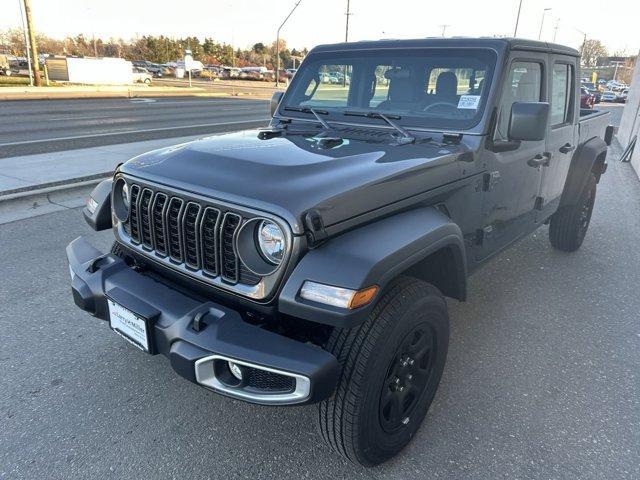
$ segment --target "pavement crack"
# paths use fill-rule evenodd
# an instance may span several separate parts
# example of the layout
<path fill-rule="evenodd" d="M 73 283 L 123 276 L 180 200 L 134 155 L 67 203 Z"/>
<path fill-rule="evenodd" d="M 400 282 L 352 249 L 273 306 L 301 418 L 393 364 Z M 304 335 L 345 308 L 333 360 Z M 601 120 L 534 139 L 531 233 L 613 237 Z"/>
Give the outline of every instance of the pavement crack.
<path fill-rule="evenodd" d="M 48 202 L 57 206 L 59 206 L 63 208 L 71 210 L 75 208 L 74 207 L 70 207 L 66 205 L 59 203 L 51 199 L 50 194 L 51 193 L 47 193 L 46 196 Z"/>

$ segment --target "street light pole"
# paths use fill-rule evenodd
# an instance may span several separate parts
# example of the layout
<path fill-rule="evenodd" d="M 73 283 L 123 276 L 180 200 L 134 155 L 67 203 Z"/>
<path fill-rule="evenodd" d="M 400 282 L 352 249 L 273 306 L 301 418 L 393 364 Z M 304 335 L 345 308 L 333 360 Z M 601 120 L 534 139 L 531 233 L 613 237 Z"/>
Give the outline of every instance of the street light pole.
<path fill-rule="evenodd" d="M 540 41 L 543 28 L 545 17 L 547 12 L 553 10 L 550 8 L 545 8 L 543 11 L 540 28 L 538 38 Z"/>
<path fill-rule="evenodd" d="M 444 39 L 445 36 L 445 33 L 448 26 L 451 26 L 447 24 L 444 24 L 439 26 L 442 27 L 441 35 Z"/>
<path fill-rule="evenodd" d="M 30 80 L 30 86 L 34 86 L 34 80 L 31 63 L 31 56 L 26 24 L 24 14 L 23 4 L 22 0 L 18 0 L 20 7 L 21 18 L 23 26 L 23 30 L 25 46 L 27 58 L 29 76 Z"/>
<path fill-rule="evenodd" d="M 277 31 L 276 50 L 276 56 L 277 54 L 276 63 L 277 63 L 275 75 L 276 77 L 276 87 L 280 86 L 279 85 L 279 81 L 280 59 L 280 42 L 279 44 L 280 36 L 280 32 L 283 27 L 287 21 L 291 16 L 301 2 L 303 0 L 298 0 L 291 11 L 286 17 L 280 26 Z"/>
<path fill-rule="evenodd" d="M 560 19 L 558 16 L 554 30 L 553 41 L 555 44 L 558 29 L 559 27 Z"/>
<path fill-rule="evenodd" d="M 519 5 L 516 21 L 514 32 L 514 37 L 518 36 L 517 35 L 517 32 L 519 21 L 523 0 L 520 0 Z"/>

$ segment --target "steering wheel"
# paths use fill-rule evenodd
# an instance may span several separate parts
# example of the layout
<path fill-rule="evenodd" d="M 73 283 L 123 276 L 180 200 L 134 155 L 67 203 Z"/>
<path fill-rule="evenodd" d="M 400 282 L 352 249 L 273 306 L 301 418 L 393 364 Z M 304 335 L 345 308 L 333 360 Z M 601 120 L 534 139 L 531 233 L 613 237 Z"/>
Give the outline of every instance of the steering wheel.
<path fill-rule="evenodd" d="M 436 107 L 442 106 L 447 107 L 454 109 L 457 109 L 457 105 L 449 102 L 441 101 L 440 101 L 427 106 L 423 109 L 424 113 Z"/>

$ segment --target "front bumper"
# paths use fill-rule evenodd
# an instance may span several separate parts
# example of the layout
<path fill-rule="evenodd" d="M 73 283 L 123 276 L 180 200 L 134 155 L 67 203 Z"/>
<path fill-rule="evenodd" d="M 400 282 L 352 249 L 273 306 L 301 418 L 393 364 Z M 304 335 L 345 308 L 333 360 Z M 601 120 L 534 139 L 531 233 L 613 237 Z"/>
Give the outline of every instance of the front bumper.
<path fill-rule="evenodd" d="M 187 379 L 219 393 L 255 403 L 285 405 L 317 402 L 329 396 L 337 384 L 339 368 L 336 358 L 318 346 L 297 341 L 244 322 L 238 312 L 213 302 L 198 300 L 136 271 L 127 265 L 124 260 L 114 254 L 103 254 L 81 237 L 71 242 L 66 249 L 72 281 L 72 290 L 74 301 L 78 307 L 103 320 L 109 320 L 108 298 L 147 320 L 150 353 L 166 355 L 176 373 Z M 292 383 L 290 391 L 261 390 L 244 385 L 232 386 L 215 373 L 217 365 L 229 360 L 252 370 L 284 376 Z"/>

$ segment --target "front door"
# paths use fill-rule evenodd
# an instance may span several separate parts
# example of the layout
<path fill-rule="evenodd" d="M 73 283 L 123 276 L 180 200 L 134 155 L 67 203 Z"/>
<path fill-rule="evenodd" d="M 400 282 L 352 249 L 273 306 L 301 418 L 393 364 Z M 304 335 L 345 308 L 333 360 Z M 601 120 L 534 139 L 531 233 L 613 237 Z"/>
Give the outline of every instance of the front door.
<path fill-rule="evenodd" d="M 483 203 L 483 227 L 479 234 L 479 247 L 475 258 L 481 260 L 502 249 L 533 229 L 535 217 L 534 213 L 542 176 L 542 169 L 529 163 L 531 159 L 545 152 L 545 141 L 524 141 L 514 144 L 508 140 L 508 129 L 512 103 L 517 102 L 532 102 L 545 101 L 546 96 L 545 87 L 546 83 L 544 75 L 545 55 L 530 54 L 526 59 L 513 58 L 504 83 L 493 140 L 494 149 L 485 152 L 487 173 L 485 184 L 485 195 Z"/>

